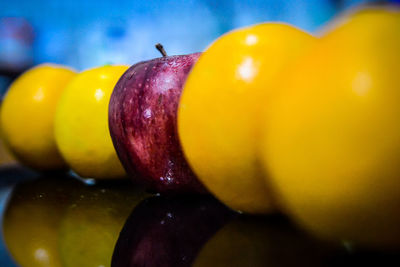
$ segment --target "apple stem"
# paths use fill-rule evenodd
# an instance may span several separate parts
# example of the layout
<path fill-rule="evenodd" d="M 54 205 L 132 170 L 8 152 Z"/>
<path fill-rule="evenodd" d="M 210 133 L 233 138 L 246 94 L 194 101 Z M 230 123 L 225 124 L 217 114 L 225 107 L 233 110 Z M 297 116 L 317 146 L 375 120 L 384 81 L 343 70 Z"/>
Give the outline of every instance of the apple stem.
<path fill-rule="evenodd" d="M 161 44 L 159 43 L 158 42 L 155 46 L 157 50 L 161 53 L 164 58 L 165 56 L 166 58 L 167 54 L 165 50 Z"/>

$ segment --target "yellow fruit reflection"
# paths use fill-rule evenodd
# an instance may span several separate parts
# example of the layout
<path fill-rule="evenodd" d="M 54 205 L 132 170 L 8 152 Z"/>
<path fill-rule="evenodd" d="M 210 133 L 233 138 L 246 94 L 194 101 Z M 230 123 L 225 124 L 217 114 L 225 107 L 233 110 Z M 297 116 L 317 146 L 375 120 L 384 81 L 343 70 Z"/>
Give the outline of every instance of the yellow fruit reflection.
<path fill-rule="evenodd" d="M 67 87 L 61 98 L 56 114 L 55 125 L 55 134 L 57 144 L 63 156 L 73 170 L 82 177 L 89 178 L 120 178 L 125 176 L 125 172 L 118 158 L 112 143 L 108 127 L 108 105 L 111 94 L 114 87 L 121 75 L 127 70 L 128 66 L 114 66 L 108 65 L 102 67 L 91 69 L 78 74 Z"/>
<path fill-rule="evenodd" d="M 88 185 L 68 176 L 54 176 L 41 178 L 21 183 L 15 188 L 7 205 L 3 220 L 3 230 L 6 246 L 15 261 L 22 267 L 51 267 L 86 266 L 91 267 L 110 266 L 113 251 L 120 232 L 127 218 L 132 210 L 147 194 L 139 188 L 133 188 L 129 181 L 123 182 Z"/>
<path fill-rule="evenodd" d="M 66 167 L 64 161 L 60 155 L 56 146 L 54 138 L 54 116 L 57 103 L 62 92 L 66 84 L 75 76 L 75 72 L 65 67 L 56 65 L 43 64 L 29 70 L 23 74 L 12 83 L 3 101 L 0 121 L 2 130 L 2 134 L 6 144 L 20 162 L 32 168 L 39 170 L 52 170 Z"/>
<path fill-rule="evenodd" d="M 267 170 L 271 172 L 272 181 L 278 190 L 282 203 L 290 214 L 300 223 L 321 237 L 336 240 L 344 239 L 375 247 L 400 247 L 400 122 L 400 76 L 398 72 L 400 68 L 400 9 L 383 8 L 365 9 L 341 19 L 307 56 L 295 65 L 288 76 L 279 81 L 282 91 L 267 112 L 264 150 L 264 162 Z"/>
<path fill-rule="evenodd" d="M 22 267 L 62 267 L 58 249 L 58 233 L 61 221 L 68 206 L 71 193 L 77 184 L 76 180 L 53 177 L 48 177 L 22 183 L 15 188 L 7 205 L 3 220 L 3 230 L 5 242 L 8 249 L 14 260 Z"/>
<path fill-rule="evenodd" d="M 192 168 L 206 187 L 218 198 L 231 208 L 252 213 L 264 213 L 273 210 L 273 202 L 269 190 L 263 179 L 263 174 L 258 154 L 259 141 L 260 109 L 268 104 L 268 96 L 275 90 L 280 89 L 270 87 L 269 82 L 286 64 L 295 58 L 316 41 L 314 37 L 289 25 L 276 23 L 265 23 L 233 31 L 222 36 L 211 45 L 198 60 L 188 78 L 181 99 L 178 114 L 178 130 L 184 152 Z"/>
<path fill-rule="evenodd" d="M 290 266 L 322 266 L 336 255 L 341 255 L 343 250 L 329 244 L 312 239 L 307 235 L 297 230 L 283 218 L 263 217 L 241 217 L 227 224 L 214 235 L 203 247 L 198 253 L 193 265 L 195 267 L 206 267 L 210 266 L 217 267 L 245 267 L 250 266 L 254 267 L 273 266 L 279 267 Z"/>
<path fill-rule="evenodd" d="M 60 253 L 64 267 L 71 267 L 82 266 L 93 267 L 110 266 L 113 252 L 120 232 L 126 220 L 133 209 L 139 202 L 148 195 L 140 189 L 134 189 L 130 183 L 122 183 L 120 184 L 108 184 L 83 187 L 75 191 L 71 204 L 67 211 L 61 224 L 59 236 Z"/>

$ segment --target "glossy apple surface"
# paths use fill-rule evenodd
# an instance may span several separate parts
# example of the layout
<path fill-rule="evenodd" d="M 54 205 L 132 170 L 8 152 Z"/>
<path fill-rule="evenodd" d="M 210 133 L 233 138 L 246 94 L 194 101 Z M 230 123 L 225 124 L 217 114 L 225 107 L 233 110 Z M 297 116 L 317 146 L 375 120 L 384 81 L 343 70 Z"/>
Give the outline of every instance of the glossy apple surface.
<path fill-rule="evenodd" d="M 134 209 L 127 221 L 120 235 L 113 254 L 112 267 L 169 266 L 173 267 L 186 266 L 191 266 L 196 255 L 205 242 L 221 227 L 233 217 L 237 215 L 212 197 L 207 195 L 199 195 L 197 196 L 154 197 L 145 200 Z"/>
<path fill-rule="evenodd" d="M 109 126 L 112 139 L 118 155 L 124 167 L 133 179 L 156 191 L 163 192 L 203 192 L 204 188 L 190 169 L 182 153 L 177 133 L 176 113 L 183 85 L 190 70 L 200 55 L 200 52 L 195 54 L 157 58 L 152 60 L 138 63 L 130 67 L 119 80 L 112 94 L 109 106 Z"/>

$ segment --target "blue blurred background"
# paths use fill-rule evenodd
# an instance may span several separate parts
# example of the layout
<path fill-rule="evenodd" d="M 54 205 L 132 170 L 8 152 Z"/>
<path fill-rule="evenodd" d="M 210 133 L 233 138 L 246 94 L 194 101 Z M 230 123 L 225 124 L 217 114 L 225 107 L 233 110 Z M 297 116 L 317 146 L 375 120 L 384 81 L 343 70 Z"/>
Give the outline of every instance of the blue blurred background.
<path fill-rule="evenodd" d="M 245 1 L 233 0 L 144 0 L 140 1 L 126 0 L 0 0 L 0 95 L 5 92 L 10 82 L 24 70 L 34 65 L 44 62 L 60 63 L 81 70 L 108 63 L 122 63 L 131 65 L 139 61 L 160 56 L 153 45 L 158 42 L 162 43 L 169 54 L 183 54 L 203 50 L 220 35 L 232 29 L 265 21 L 285 21 L 311 32 L 315 31 L 339 12 L 357 4 L 374 1 L 350 0 L 258 0 Z M 3 246 L 0 241 L 0 267 L 13 266 Z M 4 201 L 9 191 L 10 182 L 0 190 L 0 213 L 4 205 Z"/>
<path fill-rule="evenodd" d="M 242 1 L 236 0 L 155 0 L 140 1 L 136 0 L 70 0 L 66 1 L 56 0 L 0 0 L 0 97 L 12 80 L 24 70 L 33 65 L 45 62 L 65 64 L 77 69 L 81 70 L 108 63 L 132 64 L 139 61 L 159 56 L 158 52 L 153 47 L 155 43 L 161 42 L 169 54 L 181 54 L 204 50 L 218 36 L 232 29 L 265 21 L 284 21 L 313 32 L 337 13 L 350 6 L 371 1 L 351 0 L 263 0 Z"/>
<path fill-rule="evenodd" d="M 122 63 L 131 65 L 136 62 L 159 56 L 154 47 L 154 43 L 161 42 L 169 54 L 181 54 L 204 50 L 212 41 L 222 34 L 235 28 L 265 21 L 284 21 L 313 32 L 340 11 L 353 5 L 375 1 L 349 0 L 255 0 L 248 1 L 232 0 L 120 0 L 116 1 L 108 0 L 0 0 L 0 95 L 5 91 L 11 80 L 23 70 L 33 65 L 45 62 L 65 64 L 77 69 L 81 70 L 108 63 Z"/>
<path fill-rule="evenodd" d="M 0 0 L 0 68 L 5 69 L 18 69 L 43 62 L 50 62 L 66 64 L 80 70 L 108 63 L 124 63 L 128 64 L 158 56 L 158 52 L 152 46 L 161 41 L 169 54 L 180 54 L 203 50 L 211 42 L 220 35 L 232 29 L 264 21 L 283 21 L 291 23 L 309 31 L 314 31 L 341 10 L 353 5 L 369 1 L 349 0 L 258 0 L 246 1 L 224 0 L 148 0 L 144 1 L 126 0 L 70 0 L 66 1 L 56 0 Z"/>

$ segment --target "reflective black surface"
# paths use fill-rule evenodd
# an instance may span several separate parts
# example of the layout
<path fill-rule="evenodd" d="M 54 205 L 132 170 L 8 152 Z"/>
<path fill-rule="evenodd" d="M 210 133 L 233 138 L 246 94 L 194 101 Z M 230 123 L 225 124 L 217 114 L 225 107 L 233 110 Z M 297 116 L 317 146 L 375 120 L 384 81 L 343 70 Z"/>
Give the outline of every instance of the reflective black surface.
<path fill-rule="evenodd" d="M 190 195 L 186 196 L 168 197 L 159 196 L 146 199 L 134 209 L 127 221 L 119 237 L 114 253 L 112 263 L 112 267 L 147 266 L 169 266 L 173 267 L 186 266 L 191 266 L 198 252 L 205 243 L 225 224 L 237 214 L 227 208 L 211 196 L 197 195 Z"/>
<path fill-rule="evenodd" d="M 37 175 L 29 170 L 14 164 L 9 165 L 0 167 L 0 213 L 1 225 L 2 227 L 3 215 L 8 197 L 10 196 L 12 189 L 16 184 L 28 180 L 32 179 Z M 0 266 L 7 267 L 15 267 L 17 266 L 13 261 L 8 252 L 4 243 L 3 232 L 2 230 L 0 233 Z"/>
<path fill-rule="evenodd" d="M 54 266 L 107 266 L 120 267 L 143 266 L 217 266 L 360 266 L 364 265 L 383 266 L 400 266 L 400 255 L 396 252 L 382 252 L 366 250 L 353 245 L 327 243 L 317 240 L 298 228 L 287 218 L 279 214 L 267 216 L 250 216 L 233 212 L 210 195 L 161 196 L 147 193 L 126 181 L 119 182 L 105 181 L 90 185 L 64 174 L 39 175 L 15 164 L 0 168 L 0 198 L 2 222 L 10 221 L 14 232 L 10 234 L 10 228 L 2 226 L 3 231 L 7 231 L 8 242 L 19 249 L 18 254 L 27 260 L 23 266 L 44 266 L 37 262 L 28 265 L 30 257 L 43 260 L 52 253 L 57 254 Z M 8 253 L 5 244 L 0 242 L 0 266 L 9 267 L 16 267 Z M 41 238 L 46 241 L 53 238 L 53 242 L 38 243 L 48 245 L 29 250 L 28 243 Z M 3 218 L 6 206 L 8 218 Z M 52 226 L 51 231 L 46 228 L 47 223 Z M 19 216 L 10 216 L 10 210 Z M 55 219 L 59 214 L 60 220 Z"/>

